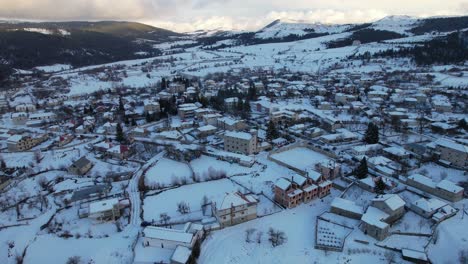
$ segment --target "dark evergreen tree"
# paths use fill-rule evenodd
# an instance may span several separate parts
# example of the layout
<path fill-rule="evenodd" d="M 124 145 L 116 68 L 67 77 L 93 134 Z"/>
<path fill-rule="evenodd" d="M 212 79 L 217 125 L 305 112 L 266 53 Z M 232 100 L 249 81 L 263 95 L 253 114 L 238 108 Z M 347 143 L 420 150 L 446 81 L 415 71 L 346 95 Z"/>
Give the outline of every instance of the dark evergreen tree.
<path fill-rule="evenodd" d="M 243 114 L 243 118 L 246 119 L 250 118 L 251 111 L 250 100 L 248 99 L 246 99 L 244 103 Z"/>
<path fill-rule="evenodd" d="M 198 101 L 204 106 L 202 107 L 207 107 L 209 104 L 209 102 L 207 98 L 202 95 L 203 96 L 200 96 Z"/>
<path fill-rule="evenodd" d="M 270 141 L 279 137 L 278 132 L 276 128 L 276 126 L 274 122 L 270 120 L 268 124 L 268 127 L 266 132 L 266 136 L 269 141 L 270 139 Z"/>
<path fill-rule="evenodd" d="M 244 107 L 244 103 L 242 99 L 239 96 L 238 99 L 236 106 L 236 110 L 235 112 L 239 113 L 239 114 L 243 112 Z"/>
<path fill-rule="evenodd" d="M 119 100 L 119 111 L 124 112 L 125 110 L 122 98 L 120 95 Z"/>
<path fill-rule="evenodd" d="M 386 188 L 386 185 L 383 180 L 382 177 L 379 177 L 377 181 L 375 183 L 375 191 L 378 193 L 383 194 Z"/>
<path fill-rule="evenodd" d="M 123 132 L 122 126 L 121 126 L 119 122 L 116 127 L 116 140 L 121 143 L 125 142 L 125 136 Z"/>
<path fill-rule="evenodd" d="M 363 179 L 367 177 L 368 171 L 367 161 L 365 157 L 361 160 L 361 161 L 359 165 L 356 169 L 355 172 L 355 176 L 360 179 Z"/>
<path fill-rule="evenodd" d="M 0 167 L 1 171 L 5 171 L 7 167 L 5 162 L 3 158 L 0 160 Z"/>
<path fill-rule="evenodd" d="M 257 98 L 257 92 L 255 87 L 253 83 L 251 83 L 251 84 L 248 91 L 248 99 L 252 100 L 256 100 Z"/>
<path fill-rule="evenodd" d="M 468 126 L 466 121 L 464 117 L 462 120 L 461 118 L 459 122 L 458 123 L 458 128 L 466 130 L 468 130 Z"/>
<path fill-rule="evenodd" d="M 148 113 L 150 112 L 146 112 L 145 117 L 146 122 L 149 123 L 153 121 L 152 118 L 152 116 Z"/>
<path fill-rule="evenodd" d="M 369 123 L 364 137 L 364 141 L 369 144 L 377 144 L 379 141 L 379 131 L 378 126 L 373 123 Z"/>

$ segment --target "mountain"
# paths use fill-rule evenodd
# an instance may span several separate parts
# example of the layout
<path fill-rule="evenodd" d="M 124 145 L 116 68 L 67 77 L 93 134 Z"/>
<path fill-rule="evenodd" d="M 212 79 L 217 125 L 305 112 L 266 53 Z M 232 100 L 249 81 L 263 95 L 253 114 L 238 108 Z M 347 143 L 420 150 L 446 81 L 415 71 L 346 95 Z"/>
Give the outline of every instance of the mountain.
<path fill-rule="evenodd" d="M 82 21 L 60 22 L 0 22 L 0 31 L 25 31 L 53 35 L 68 35 L 72 31 L 76 31 L 100 33 L 122 38 L 126 38 L 131 40 L 144 39 L 160 42 L 166 41 L 173 37 L 181 36 L 181 34 L 167 30 L 140 23 L 120 21 L 108 21 L 90 22 Z"/>
<path fill-rule="evenodd" d="M 336 33 L 340 33 L 344 31 L 351 26 L 347 25 L 331 25 L 319 23 L 308 23 L 303 21 L 291 20 L 275 20 L 275 21 L 266 26 L 262 29 L 256 32 L 255 37 L 258 38 L 268 39 L 275 38 L 281 38 L 286 37 L 292 35 L 303 36 L 311 33 L 328 34 Z"/>
<path fill-rule="evenodd" d="M 151 44 L 169 41 L 183 35 L 171 31 L 133 22 L 123 22 L 103 21 L 101 22 L 43 22 L 39 23 L 27 22 L 0 22 L 0 66 L 3 78 L 11 72 L 13 68 L 28 69 L 38 66 L 54 64 L 67 64 L 77 67 L 130 59 L 135 59 L 160 55 L 160 51 L 154 48 Z"/>

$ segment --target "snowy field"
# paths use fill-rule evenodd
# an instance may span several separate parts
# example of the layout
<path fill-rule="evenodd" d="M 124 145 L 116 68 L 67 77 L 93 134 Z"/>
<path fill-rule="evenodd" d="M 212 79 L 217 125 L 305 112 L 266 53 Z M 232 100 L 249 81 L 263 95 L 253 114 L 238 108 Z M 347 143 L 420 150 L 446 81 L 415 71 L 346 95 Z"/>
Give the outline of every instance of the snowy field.
<path fill-rule="evenodd" d="M 375 198 L 376 194 L 366 191 L 362 189 L 356 185 L 354 185 L 348 189 L 342 198 L 355 202 L 358 205 L 364 207 L 368 206 L 373 198 Z"/>
<path fill-rule="evenodd" d="M 424 251 L 425 246 L 426 246 L 429 241 L 429 237 L 410 236 L 404 235 L 391 235 L 384 240 L 378 243 L 380 245 L 386 246 L 390 248 L 401 250 L 402 249 L 409 249 L 417 251 Z"/>
<path fill-rule="evenodd" d="M 317 200 L 290 210 L 286 210 L 276 214 L 258 219 L 239 225 L 213 232 L 202 244 L 202 253 L 198 262 L 202 264 L 221 263 L 233 264 L 250 263 L 254 264 L 267 263 L 277 264 L 290 263 L 312 264 L 319 263 L 388 263 L 384 256 L 384 250 L 371 244 L 365 245 L 354 242 L 353 239 L 369 240 L 374 241 L 356 229 L 350 234 L 343 253 L 321 251 L 314 249 L 315 240 L 314 235 L 316 216 L 329 209 L 329 204 L 334 196 L 325 197 L 324 202 Z M 287 239 L 286 243 L 275 248 L 269 243 L 267 232 L 270 227 L 285 232 Z M 262 232 L 261 244 L 254 242 L 248 244 L 245 240 L 245 231 L 250 228 L 255 228 L 254 238 L 258 232 Z M 406 263 L 397 257 L 396 263 Z"/>
<path fill-rule="evenodd" d="M 247 173 L 252 172 L 256 168 L 250 168 L 238 165 L 237 163 L 231 163 L 207 156 L 201 156 L 201 157 L 191 161 L 190 163 L 193 168 L 195 174 L 203 179 L 207 177 L 210 171 L 221 171 L 225 172 L 228 177 L 233 175 Z"/>
<path fill-rule="evenodd" d="M 165 191 L 157 195 L 149 196 L 144 199 L 144 214 L 143 218 L 147 221 L 153 220 L 158 221 L 161 213 L 166 213 L 171 217 L 171 221 L 192 220 L 199 220 L 203 218 L 203 214 L 201 210 L 201 203 L 204 196 L 206 196 L 209 201 L 220 203 L 224 197 L 226 193 L 244 189 L 240 186 L 229 181 L 231 180 L 224 179 L 222 180 L 206 182 L 182 186 L 177 188 Z M 185 215 L 180 214 L 177 210 L 177 204 L 182 201 L 187 202 L 190 207 L 190 213 Z"/>
<path fill-rule="evenodd" d="M 446 179 L 454 182 L 457 183 L 461 181 L 466 181 L 467 179 L 467 172 L 465 171 L 457 170 L 452 168 L 448 168 L 438 165 L 434 163 L 427 163 L 423 165 L 418 169 L 415 170 L 411 173 L 418 173 L 423 174 L 431 178 L 435 181 L 438 182 L 442 180 L 442 179 Z"/>
<path fill-rule="evenodd" d="M 457 215 L 443 222 L 438 226 L 437 231 L 438 232 L 437 239 L 435 243 L 430 243 L 427 248 L 429 257 L 433 263 L 457 263 L 458 258 L 461 251 L 468 249 L 467 229 L 468 223 L 468 215 L 466 215 L 462 218 L 460 211 Z M 465 199 L 465 208 L 468 206 Z"/>
<path fill-rule="evenodd" d="M 295 148 L 271 155 L 271 158 L 278 160 L 293 167 L 303 171 L 308 168 L 312 167 L 319 162 L 323 160 L 329 159 L 327 156 L 304 147 Z"/>
<path fill-rule="evenodd" d="M 166 158 L 163 158 L 154 166 L 150 168 L 147 172 L 145 176 L 145 182 L 147 186 L 153 187 L 157 186 L 161 187 L 166 186 L 171 186 L 179 183 L 184 180 L 191 182 L 192 172 L 190 168 L 187 164 Z"/>
<path fill-rule="evenodd" d="M 128 263 L 132 260 L 131 239 L 122 235 L 113 236 L 106 238 L 94 239 L 82 238 L 78 239 L 74 238 L 65 239 L 49 235 L 40 235 L 28 248 L 27 254 L 25 258 L 25 263 L 37 263 L 60 264 L 66 263 L 69 257 L 76 256 L 80 256 L 83 263 L 114 263 L 118 264 Z M 44 247 L 52 251 L 45 254 Z"/>
<path fill-rule="evenodd" d="M 346 237 L 351 233 L 352 229 L 341 226 L 331 222 L 325 221 L 320 219 L 317 223 L 317 239 L 316 244 L 323 246 L 337 248 L 342 248 L 345 242 Z"/>
<path fill-rule="evenodd" d="M 415 213 L 411 211 L 407 211 L 403 217 L 391 226 L 390 231 L 395 231 L 415 233 L 426 234 L 432 234 L 433 222 L 429 219 L 424 218 Z"/>

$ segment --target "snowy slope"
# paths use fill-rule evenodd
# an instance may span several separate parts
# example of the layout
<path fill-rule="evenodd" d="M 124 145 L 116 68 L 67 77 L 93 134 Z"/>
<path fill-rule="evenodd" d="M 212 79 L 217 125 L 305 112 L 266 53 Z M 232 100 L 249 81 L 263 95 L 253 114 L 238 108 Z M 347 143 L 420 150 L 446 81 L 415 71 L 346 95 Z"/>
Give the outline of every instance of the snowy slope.
<path fill-rule="evenodd" d="M 376 30 L 390 31 L 405 35 L 413 35 L 409 31 L 413 28 L 419 24 L 419 20 L 416 18 L 408 16 L 388 16 L 373 23 L 370 27 Z"/>
<path fill-rule="evenodd" d="M 286 20 L 277 20 L 267 26 L 256 33 L 256 38 L 261 38 L 265 39 L 272 38 L 278 38 L 285 37 L 290 35 L 294 35 L 303 36 L 309 33 L 340 33 L 349 28 L 349 25 L 330 25 L 319 23 L 306 23 L 302 21 Z"/>

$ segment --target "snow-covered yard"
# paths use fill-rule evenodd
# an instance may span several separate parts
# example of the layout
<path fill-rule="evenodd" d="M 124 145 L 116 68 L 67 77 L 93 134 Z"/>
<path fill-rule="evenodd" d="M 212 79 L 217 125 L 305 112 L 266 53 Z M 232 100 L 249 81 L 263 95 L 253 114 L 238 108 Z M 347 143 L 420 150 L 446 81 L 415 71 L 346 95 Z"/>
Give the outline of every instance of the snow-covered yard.
<path fill-rule="evenodd" d="M 165 191 L 157 195 L 149 196 L 144 199 L 144 214 L 143 218 L 147 221 L 158 221 L 161 213 L 166 213 L 171 217 L 171 221 L 181 221 L 185 219 L 190 220 L 199 220 L 203 218 L 203 214 L 201 210 L 201 203 L 204 196 L 206 196 L 209 201 L 220 203 L 227 192 L 234 192 L 239 190 L 244 191 L 242 187 L 226 179 L 214 181 L 186 185 Z M 183 215 L 177 212 L 179 202 L 186 202 L 190 208 L 190 213 Z"/>
<path fill-rule="evenodd" d="M 154 166 L 150 168 L 147 172 L 145 176 L 145 182 L 147 186 L 153 187 L 157 186 L 161 187 L 166 186 L 170 186 L 178 184 L 182 181 L 192 182 L 192 172 L 190 168 L 187 164 L 166 158 L 163 158 Z"/>
<path fill-rule="evenodd" d="M 435 243 L 431 242 L 427 248 L 429 259 L 434 263 L 459 263 L 459 255 L 463 250 L 467 251 L 468 247 L 468 234 L 467 230 L 468 222 L 468 215 L 462 216 L 460 211 L 457 215 L 441 223 L 438 227 L 436 233 L 438 233 L 436 236 Z"/>
<path fill-rule="evenodd" d="M 299 147 L 277 153 L 271 155 L 271 158 L 278 160 L 290 166 L 304 171 L 305 170 L 312 167 L 319 162 L 323 160 L 329 159 L 327 156 L 304 147 Z"/>
<path fill-rule="evenodd" d="M 468 178 L 466 172 L 462 171 L 463 170 L 458 170 L 451 168 L 444 167 L 431 162 L 432 163 L 427 163 L 423 165 L 419 168 L 411 172 L 416 173 L 418 173 L 423 174 L 433 179 L 434 181 L 438 182 L 444 179 L 446 179 L 454 182 L 457 183 L 461 181 L 467 181 Z"/>
<path fill-rule="evenodd" d="M 241 166 L 235 163 L 231 163 L 224 161 L 211 157 L 202 155 L 200 158 L 191 161 L 190 163 L 193 168 L 195 175 L 201 177 L 201 179 L 205 179 L 210 173 L 210 171 L 220 171 L 225 172 L 227 176 L 231 176 L 237 174 L 248 173 L 255 170 L 255 164 L 253 168 L 249 168 Z"/>
<path fill-rule="evenodd" d="M 213 232 L 202 244 L 202 253 L 198 262 L 202 264 L 213 263 L 227 263 L 231 264 L 250 263 L 272 263 L 276 264 L 291 263 L 339 263 L 388 263 L 384 255 L 386 251 L 371 244 L 365 245 L 354 242 L 353 238 L 370 241 L 363 233 L 355 229 L 349 236 L 343 253 L 330 252 L 314 249 L 315 240 L 314 235 L 316 216 L 329 209 L 329 204 L 334 197 L 330 196 L 322 201 L 316 200 L 308 204 L 304 204 L 298 207 L 265 217 L 256 219 L 240 225 L 234 226 Z M 288 240 L 285 244 L 275 247 L 270 244 L 267 232 L 270 227 L 285 232 Z M 262 231 L 261 243 L 254 242 L 246 243 L 246 229 L 255 228 L 254 238 Z M 397 263 L 406 263 L 397 257 Z"/>
<path fill-rule="evenodd" d="M 122 234 L 104 238 L 78 238 L 80 239 L 72 238 L 66 239 L 57 237 L 50 235 L 40 235 L 35 240 L 28 248 L 25 258 L 25 263 L 37 263 L 60 264 L 66 263 L 69 258 L 75 256 L 79 256 L 84 263 L 127 263 L 131 262 L 132 258 L 131 244 L 132 240 Z M 49 249 L 47 253 L 43 250 L 46 248 Z"/>

